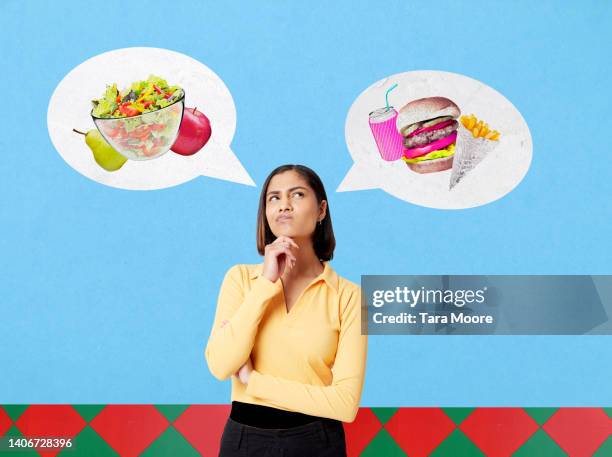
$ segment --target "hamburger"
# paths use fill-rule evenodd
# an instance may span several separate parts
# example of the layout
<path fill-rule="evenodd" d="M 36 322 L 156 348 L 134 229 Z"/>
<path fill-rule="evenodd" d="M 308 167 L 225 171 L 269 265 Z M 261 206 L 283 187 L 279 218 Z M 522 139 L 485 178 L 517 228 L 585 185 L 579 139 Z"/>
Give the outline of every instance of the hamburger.
<path fill-rule="evenodd" d="M 400 109 L 396 122 L 396 126 L 399 132 L 404 138 L 403 142 L 404 148 L 402 158 L 410 169 L 418 173 L 427 173 L 443 171 L 452 168 L 458 125 L 457 119 L 460 114 L 460 110 L 454 102 L 444 97 L 429 97 L 411 101 Z"/>

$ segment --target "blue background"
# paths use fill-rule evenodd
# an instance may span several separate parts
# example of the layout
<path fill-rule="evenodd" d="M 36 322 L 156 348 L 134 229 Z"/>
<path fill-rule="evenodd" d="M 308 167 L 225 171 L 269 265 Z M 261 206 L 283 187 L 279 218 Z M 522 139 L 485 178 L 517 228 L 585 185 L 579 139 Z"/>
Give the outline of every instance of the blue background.
<path fill-rule="evenodd" d="M 0 403 L 229 403 L 230 382 L 218 382 L 208 371 L 203 355 L 222 277 L 231 264 L 260 262 L 255 247 L 255 221 L 259 189 L 202 177 L 175 188 L 145 192 L 118 190 L 95 183 L 67 166 L 51 145 L 46 126 L 47 103 L 56 85 L 75 66 L 94 55 L 117 48 L 143 46 L 167 48 L 190 55 L 213 69 L 230 88 L 237 108 L 237 132 L 231 147 L 259 186 L 273 167 L 290 161 L 314 167 L 327 186 L 338 246 L 332 265 L 338 273 L 358 283 L 360 274 L 610 274 L 611 174 L 606 143 L 612 67 L 610 56 L 612 3 L 604 2 L 436 2 L 430 5 L 411 2 L 360 5 L 355 2 L 248 3 L 158 2 L 63 2 L 58 4 L 4 0 L 1 4 L 4 102 L 0 191 Z M 530 127 L 534 146 L 532 167 L 522 183 L 509 195 L 491 204 L 470 210 L 446 211 L 416 207 L 377 190 L 342 193 L 334 192 L 352 163 L 344 141 L 344 118 L 355 97 L 373 82 L 394 73 L 426 69 L 453 71 L 480 80 L 501 92 L 519 109 Z M 372 336 L 362 406 L 556 406 L 612 404 L 612 348 L 610 336 L 535 337 L 465 336 Z"/>

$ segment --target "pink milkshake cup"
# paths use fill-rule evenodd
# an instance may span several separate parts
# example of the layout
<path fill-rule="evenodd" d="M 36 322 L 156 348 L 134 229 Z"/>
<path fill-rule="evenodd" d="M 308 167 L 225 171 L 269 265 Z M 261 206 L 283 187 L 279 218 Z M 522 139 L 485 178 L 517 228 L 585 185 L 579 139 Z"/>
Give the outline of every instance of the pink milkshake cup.
<path fill-rule="evenodd" d="M 381 108 L 369 113 L 369 123 L 371 131 L 377 145 L 380 154 L 383 160 L 390 161 L 394 161 L 400 159 L 403 154 L 403 136 L 397 130 L 396 125 L 397 111 L 391 106 Z"/>

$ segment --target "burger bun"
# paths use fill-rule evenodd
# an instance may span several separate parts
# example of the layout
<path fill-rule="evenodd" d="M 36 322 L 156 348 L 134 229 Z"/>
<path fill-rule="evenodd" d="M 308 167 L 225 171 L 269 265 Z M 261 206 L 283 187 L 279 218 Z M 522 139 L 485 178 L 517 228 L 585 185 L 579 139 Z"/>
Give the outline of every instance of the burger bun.
<path fill-rule="evenodd" d="M 455 119 L 459 117 L 460 113 L 459 107 L 450 99 L 443 97 L 428 97 L 411 101 L 402 107 L 399 111 L 396 123 L 397 130 L 404 134 L 404 130 L 413 124 L 422 122 L 441 117 L 451 117 Z"/>
<path fill-rule="evenodd" d="M 429 160 L 413 163 L 406 162 L 407 166 L 413 171 L 417 173 L 423 174 L 437 172 L 447 170 L 452 168 L 453 163 L 454 155 L 451 156 L 437 159 Z"/>

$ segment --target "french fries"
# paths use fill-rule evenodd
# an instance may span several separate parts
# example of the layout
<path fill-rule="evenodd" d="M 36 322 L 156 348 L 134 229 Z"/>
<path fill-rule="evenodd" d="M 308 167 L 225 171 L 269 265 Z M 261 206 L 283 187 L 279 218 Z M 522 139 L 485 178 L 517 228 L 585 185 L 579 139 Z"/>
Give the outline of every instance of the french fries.
<path fill-rule="evenodd" d="M 464 115 L 460 117 L 460 121 L 465 128 L 471 132 L 474 138 L 483 138 L 488 140 L 497 141 L 499 140 L 501 134 L 496 130 L 492 130 L 487 123 L 482 120 L 478 120 L 474 114 Z"/>

